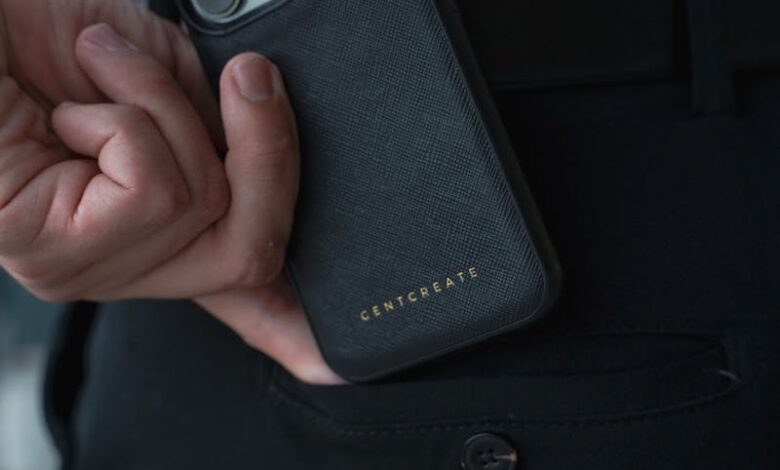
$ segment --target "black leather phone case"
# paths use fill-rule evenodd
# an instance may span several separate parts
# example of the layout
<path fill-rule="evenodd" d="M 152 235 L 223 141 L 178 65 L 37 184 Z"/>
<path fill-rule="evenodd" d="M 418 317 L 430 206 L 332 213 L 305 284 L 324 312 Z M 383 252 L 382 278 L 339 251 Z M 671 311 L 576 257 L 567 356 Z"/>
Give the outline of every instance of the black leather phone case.
<path fill-rule="evenodd" d="M 325 359 L 337 373 L 352 381 L 372 380 L 530 323 L 550 309 L 559 289 L 559 267 L 467 41 L 454 5 L 448 0 L 278 0 L 234 24 L 215 26 L 198 18 L 188 0 L 181 0 L 180 8 L 215 88 L 223 66 L 237 53 L 256 50 L 270 58 L 283 72 L 297 117 L 302 149 L 302 180 L 294 231 L 288 250 L 287 271 L 297 291 Z"/>

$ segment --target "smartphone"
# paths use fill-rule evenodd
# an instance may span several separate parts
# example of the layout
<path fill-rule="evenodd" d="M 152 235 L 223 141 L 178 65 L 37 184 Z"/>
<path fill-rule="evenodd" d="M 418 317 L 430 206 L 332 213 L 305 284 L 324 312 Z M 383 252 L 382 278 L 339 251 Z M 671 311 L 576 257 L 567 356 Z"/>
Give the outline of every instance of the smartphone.
<path fill-rule="evenodd" d="M 267 55 L 283 72 L 295 112 L 301 141 L 301 189 L 285 269 L 301 301 L 325 360 L 341 376 L 355 382 L 374 380 L 489 339 L 541 319 L 552 309 L 560 288 L 560 267 L 465 33 L 454 2 L 444 0 L 179 0 L 179 8 L 216 91 L 222 67 L 239 52 L 254 51 Z"/>

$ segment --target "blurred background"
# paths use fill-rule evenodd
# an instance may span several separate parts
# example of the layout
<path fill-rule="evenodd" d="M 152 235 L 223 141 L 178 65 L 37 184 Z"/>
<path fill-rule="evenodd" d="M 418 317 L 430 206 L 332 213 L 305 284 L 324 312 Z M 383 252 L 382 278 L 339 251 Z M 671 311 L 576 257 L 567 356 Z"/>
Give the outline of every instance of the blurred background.
<path fill-rule="evenodd" d="M 46 430 L 42 405 L 42 389 L 48 342 L 52 336 L 62 310 L 62 306 L 50 305 L 38 301 L 17 286 L 15 282 L 0 268 L 0 470 L 54 470 L 58 463 L 53 446 Z"/>

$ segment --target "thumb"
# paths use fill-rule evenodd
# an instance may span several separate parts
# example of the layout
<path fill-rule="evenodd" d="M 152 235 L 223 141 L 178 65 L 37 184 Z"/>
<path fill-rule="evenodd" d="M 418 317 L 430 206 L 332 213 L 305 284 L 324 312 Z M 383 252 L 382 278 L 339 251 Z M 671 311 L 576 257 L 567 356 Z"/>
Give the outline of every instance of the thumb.
<path fill-rule="evenodd" d="M 299 165 L 297 135 L 290 105 L 279 70 L 264 57 L 253 53 L 245 53 L 237 56 L 226 65 L 221 81 L 221 102 L 224 126 L 229 150 L 225 165 L 231 189 L 232 203 L 225 222 L 240 238 L 253 237 L 257 243 L 268 246 L 257 246 L 261 253 L 267 249 L 277 250 L 286 244 L 292 227 L 295 203 L 298 191 Z"/>

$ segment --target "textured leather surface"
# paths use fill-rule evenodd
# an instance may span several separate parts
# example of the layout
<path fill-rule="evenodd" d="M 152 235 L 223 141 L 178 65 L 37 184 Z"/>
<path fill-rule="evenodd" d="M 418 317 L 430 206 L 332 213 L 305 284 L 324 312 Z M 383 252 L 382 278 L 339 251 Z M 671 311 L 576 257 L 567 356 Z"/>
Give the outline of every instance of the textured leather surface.
<path fill-rule="evenodd" d="M 288 267 L 325 358 L 337 373 L 353 380 L 370 380 L 517 327 L 547 311 L 557 291 L 557 266 L 520 175 L 485 92 L 472 93 L 479 78 L 458 29 L 444 28 L 439 11 L 449 15 L 449 4 L 436 4 L 431 0 L 291 0 L 243 24 L 213 32 L 187 14 L 187 2 L 182 3 L 197 46 L 214 85 L 225 63 L 238 52 L 253 50 L 265 54 L 283 70 L 297 115 L 302 147 L 302 182 L 295 227 L 288 254 Z"/>

